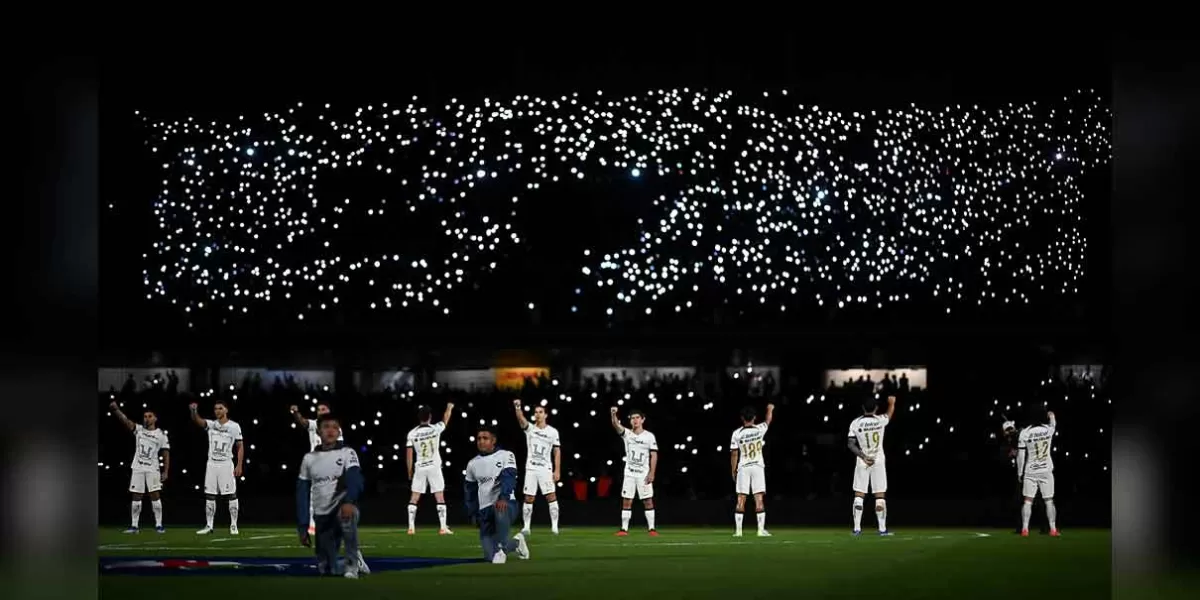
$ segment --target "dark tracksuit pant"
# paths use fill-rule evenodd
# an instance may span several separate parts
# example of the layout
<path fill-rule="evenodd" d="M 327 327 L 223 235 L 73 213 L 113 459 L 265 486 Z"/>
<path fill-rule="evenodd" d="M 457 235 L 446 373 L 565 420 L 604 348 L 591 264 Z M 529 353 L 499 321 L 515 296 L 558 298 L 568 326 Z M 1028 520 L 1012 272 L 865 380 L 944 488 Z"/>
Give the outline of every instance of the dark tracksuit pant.
<path fill-rule="evenodd" d="M 507 554 L 513 553 L 518 546 L 517 541 L 510 536 L 512 525 L 516 519 L 515 502 L 510 501 L 506 511 L 497 511 L 494 505 L 486 507 L 479 512 L 479 522 L 480 540 L 485 560 L 491 561 L 498 550 L 502 550 Z"/>
<path fill-rule="evenodd" d="M 358 547 L 358 532 L 359 512 L 356 506 L 351 519 L 343 519 L 340 514 L 340 505 L 329 515 L 314 515 L 315 526 L 314 547 L 318 562 L 318 569 L 321 574 L 342 575 L 346 569 L 338 560 L 338 550 L 345 543 L 345 564 L 357 569 L 359 548 Z"/>

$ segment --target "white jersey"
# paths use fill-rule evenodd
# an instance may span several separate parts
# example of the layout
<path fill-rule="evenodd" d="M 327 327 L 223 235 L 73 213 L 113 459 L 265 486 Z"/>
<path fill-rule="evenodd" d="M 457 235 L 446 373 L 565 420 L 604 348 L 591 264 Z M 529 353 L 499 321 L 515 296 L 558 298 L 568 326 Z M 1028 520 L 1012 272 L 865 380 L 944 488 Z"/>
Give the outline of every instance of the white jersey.
<path fill-rule="evenodd" d="M 1025 428 L 1019 435 L 1018 444 L 1018 450 L 1025 450 L 1025 461 L 1023 473 L 1028 474 L 1036 474 L 1053 472 L 1053 462 L 1051 454 L 1056 427 L 1056 421 L 1052 419 L 1048 425 L 1038 425 Z"/>
<path fill-rule="evenodd" d="M 623 428 L 622 436 L 625 447 L 625 478 L 649 476 L 650 462 L 650 453 L 658 451 L 657 443 L 654 434 L 646 430 L 636 435 L 630 428 Z"/>
<path fill-rule="evenodd" d="M 465 473 L 465 482 L 478 484 L 478 500 L 480 509 L 493 505 L 499 498 L 501 491 L 500 473 L 505 469 L 511 468 L 515 470 L 517 466 L 515 456 L 511 451 L 503 450 L 498 450 L 490 454 L 477 456 L 468 463 Z M 508 500 L 515 500 L 515 490 Z"/>
<path fill-rule="evenodd" d="M 318 423 L 316 419 L 307 419 L 308 426 L 307 427 L 310 444 L 310 451 L 315 451 L 322 443 L 318 430 Z M 338 442 L 344 442 L 344 438 L 339 430 Z"/>
<path fill-rule="evenodd" d="M 883 462 L 885 458 L 883 447 L 885 430 L 890 421 L 887 415 L 865 415 L 857 418 L 851 423 L 848 435 L 856 439 L 863 454 L 877 462 Z"/>
<path fill-rule="evenodd" d="M 132 472 L 156 472 L 160 469 L 159 456 L 160 452 L 170 450 L 168 435 L 161 428 L 147 429 L 142 424 L 137 424 L 134 431 L 136 441 L 135 454 L 131 462 Z"/>
<path fill-rule="evenodd" d="M 532 423 L 527 423 L 525 430 L 527 445 L 527 453 L 526 472 L 553 472 L 553 450 L 560 447 L 560 439 L 558 431 L 554 427 L 546 425 L 543 429 Z"/>
<path fill-rule="evenodd" d="M 407 438 L 406 447 L 414 449 L 414 469 L 419 469 L 436 467 L 440 468 L 442 464 L 440 453 L 440 438 L 445 429 L 445 424 L 441 422 L 425 425 L 420 425 L 409 432 Z"/>
<path fill-rule="evenodd" d="M 764 466 L 762 451 L 765 444 L 765 436 L 768 426 L 765 422 L 751 426 L 739 428 L 733 432 L 730 448 L 738 450 L 738 469 L 751 466 Z"/>
<path fill-rule="evenodd" d="M 311 494 L 313 513 L 317 515 L 329 515 L 339 506 L 346 493 L 344 475 L 347 470 L 360 466 L 359 458 L 353 449 L 341 445 L 329 450 L 317 449 L 305 455 L 300 468 L 298 479 L 311 482 L 312 488 Z"/>
<path fill-rule="evenodd" d="M 243 440 L 242 432 L 239 424 L 229 419 L 224 425 L 215 420 L 206 420 L 206 429 L 208 433 L 209 445 L 209 462 L 232 462 L 234 455 L 234 444 Z"/>

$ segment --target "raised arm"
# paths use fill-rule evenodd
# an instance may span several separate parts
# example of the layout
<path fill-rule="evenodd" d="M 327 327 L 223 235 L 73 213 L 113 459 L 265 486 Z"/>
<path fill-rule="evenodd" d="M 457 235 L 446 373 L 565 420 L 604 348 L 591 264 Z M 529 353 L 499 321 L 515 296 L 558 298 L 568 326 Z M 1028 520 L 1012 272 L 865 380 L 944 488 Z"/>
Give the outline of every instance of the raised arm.
<path fill-rule="evenodd" d="M 136 431 L 136 424 L 131 420 L 120 410 L 119 405 L 116 401 L 112 401 L 109 406 L 110 409 L 124 426 L 131 431 Z"/>
<path fill-rule="evenodd" d="M 198 415 L 198 404 L 193 402 L 189 405 L 191 421 L 201 428 L 203 429 L 207 429 L 207 422 Z"/>
<path fill-rule="evenodd" d="M 454 405 L 453 401 L 449 401 L 446 406 L 443 416 L 442 422 L 444 427 L 448 427 L 453 413 Z"/>
<path fill-rule="evenodd" d="M 773 418 L 773 413 L 775 406 L 773 403 L 768 403 L 767 408 L 765 419 L 765 424 L 769 426 L 772 422 Z"/>
<path fill-rule="evenodd" d="M 524 431 L 528 428 L 528 422 L 523 413 L 521 399 L 514 399 L 513 404 L 520 429 Z"/>
<path fill-rule="evenodd" d="M 890 396 L 887 398 L 888 404 L 888 409 L 886 414 L 889 421 L 890 422 L 894 417 L 896 400 L 896 396 Z"/>
<path fill-rule="evenodd" d="M 618 407 L 611 407 L 611 423 L 614 429 L 618 435 L 623 435 L 625 429 L 621 424 L 618 418 Z"/>
<path fill-rule="evenodd" d="M 291 405 L 289 409 L 294 418 L 296 423 L 303 429 L 307 429 L 308 425 L 308 421 L 299 410 L 297 405 Z"/>

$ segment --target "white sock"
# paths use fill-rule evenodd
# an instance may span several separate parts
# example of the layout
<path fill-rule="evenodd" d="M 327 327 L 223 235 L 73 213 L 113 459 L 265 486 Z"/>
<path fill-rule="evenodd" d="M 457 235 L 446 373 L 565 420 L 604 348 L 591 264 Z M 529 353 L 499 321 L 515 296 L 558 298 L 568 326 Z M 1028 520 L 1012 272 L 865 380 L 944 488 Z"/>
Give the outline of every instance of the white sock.
<path fill-rule="evenodd" d="M 142 509 L 143 502 L 140 500 L 132 502 L 131 508 L 132 526 L 134 528 L 138 528 L 140 524 L 140 516 Z"/>
<path fill-rule="evenodd" d="M 239 500 L 235 499 L 231 499 L 228 503 L 228 508 L 231 520 L 230 526 L 237 528 L 237 523 L 240 505 L 239 504 Z"/>
<path fill-rule="evenodd" d="M 216 500 L 206 500 L 205 506 L 206 510 L 206 524 L 207 528 L 213 528 L 216 511 Z"/>
<path fill-rule="evenodd" d="M 861 524 L 864 502 L 863 498 L 856 496 L 853 503 L 853 521 L 854 531 L 861 531 Z"/>
<path fill-rule="evenodd" d="M 156 527 L 162 527 L 163 523 L 163 505 L 161 500 L 155 500 L 151 502 L 155 521 Z"/>
<path fill-rule="evenodd" d="M 417 504 L 408 504 L 408 530 L 415 530 L 415 520 L 417 512 Z"/>
<path fill-rule="evenodd" d="M 532 503 L 525 503 L 523 506 L 523 523 L 524 521 L 523 529 L 528 532 L 531 528 L 531 522 L 534 506 Z"/>
<path fill-rule="evenodd" d="M 559 527 L 559 505 L 557 501 L 553 501 L 548 504 L 551 520 L 551 525 L 552 531 L 557 532 Z"/>
<path fill-rule="evenodd" d="M 876 512 L 879 530 L 881 532 L 887 531 L 886 525 L 887 511 L 885 499 L 877 498 L 876 501 Z"/>
<path fill-rule="evenodd" d="M 647 521 L 648 529 L 653 531 L 655 528 L 655 511 L 652 509 L 645 511 L 645 516 Z"/>
<path fill-rule="evenodd" d="M 735 512 L 735 531 L 737 534 L 741 534 L 743 530 L 743 526 L 744 514 L 741 512 Z"/>
<path fill-rule="evenodd" d="M 1021 511 L 1022 521 L 1022 531 L 1028 531 L 1032 512 L 1032 502 L 1027 500 L 1023 503 Z"/>
<path fill-rule="evenodd" d="M 621 513 L 621 531 L 627 531 L 628 529 L 632 514 L 632 510 L 624 509 Z"/>
<path fill-rule="evenodd" d="M 761 512 L 758 512 L 756 516 L 757 518 L 757 523 L 758 531 L 761 532 L 765 531 L 765 522 L 766 518 L 765 511 Z"/>
<path fill-rule="evenodd" d="M 1046 513 L 1050 529 L 1053 531 L 1057 530 L 1056 523 L 1056 507 L 1052 498 L 1044 500 L 1045 504 Z"/>
<path fill-rule="evenodd" d="M 441 529 L 444 530 L 448 529 L 447 522 L 447 508 L 445 504 L 437 504 L 437 513 L 439 520 Z"/>

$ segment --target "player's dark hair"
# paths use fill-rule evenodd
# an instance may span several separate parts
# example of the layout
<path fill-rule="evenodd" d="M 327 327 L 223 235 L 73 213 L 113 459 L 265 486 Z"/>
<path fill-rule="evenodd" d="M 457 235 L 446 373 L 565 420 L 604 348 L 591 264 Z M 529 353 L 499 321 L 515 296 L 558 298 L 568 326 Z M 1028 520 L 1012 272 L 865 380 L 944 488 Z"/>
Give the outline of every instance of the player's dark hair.
<path fill-rule="evenodd" d="M 751 406 L 745 406 L 741 411 L 741 417 L 743 421 L 747 423 L 753 421 L 756 417 L 756 410 Z"/>
<path fill-rule="evenodd" d="M 477 428 L 477 434 L 487 433 L 491 434 L 492 438 L 498 439 L 497 433 L 494 427 L 489 425 L 483 424 Z"/>
<path fill-rule="evenodd" d="M 228 411 L 229 405 L 223 400 L 219 399 L 214 402 L 214 406 L 219 405 L 224 406 Z"/>
<path fill-rule="evenodd" d="M 862 407 L 865 414 L 873 414 L 876 412 L 878 405 L 876 398 L 872 395 L 863 400 Z"/>
<path fill-rule="evenodd" d="M 636 415 L 637 416 L 641 416 L 644 420 L 646 416 L 645 414 L 642 410 L 638 409 L 634 409 L 629 412 L 629 416 L 632 417 Z"/>
<path fill-rule="evenodd" d="M 339 419 L 331 413 L 327 413 L 327 414 L 319 416 L 317 419 L 317 426 L 319 430 L 325 422 L 331 421 L 340 424 Z"/>
<path fill-rule="evenodd" d="M 417 416 L 418 420 L 423 423 L 431 420 L 432 414 L 432 410 L 427 406 L 422 406 L 418 409 Z"/>
<path fill-rule="evenodd" d="M 1047 407 L 1042 401 L 1034 401 L 1026 410 L 1026 426 L 1033 426 L 1046 424 L 1048 421 Z"/>
<path fill-rule="evenodd" d="M 146 413 L 150 413 L 156 415 L 154 416 L 158 417 L 157 410 L 152 407 L 147 407 L 143 409 L 143 415 Z"/>
<path fill-rule="evenodd" d="M 332 412 L 332 407 L 329 401 L 321 401 L 317 403 L 317 407 L 324 406 L 331 412 Z"/>

